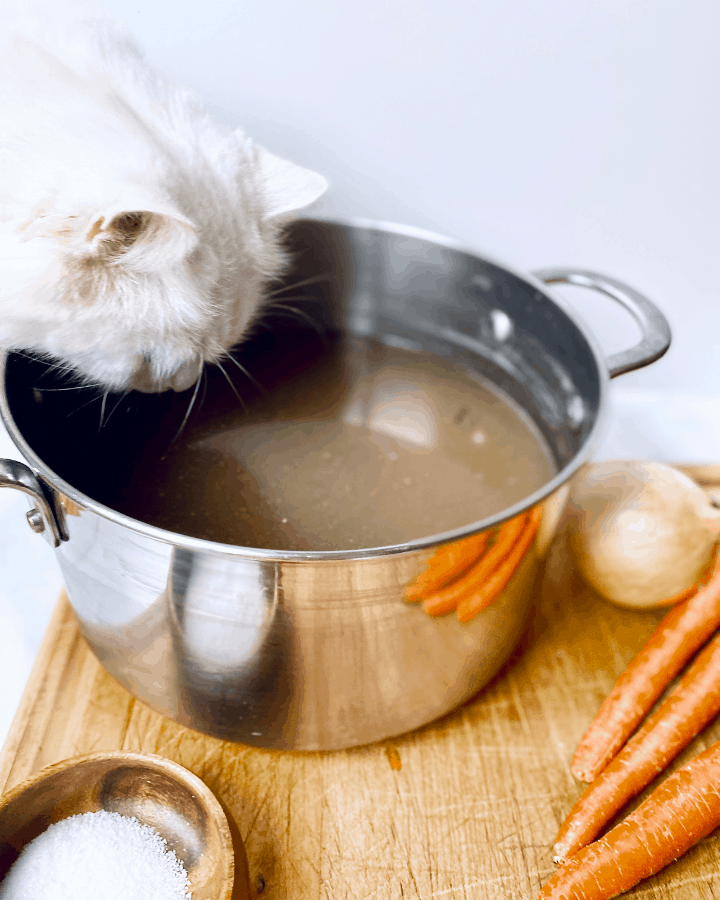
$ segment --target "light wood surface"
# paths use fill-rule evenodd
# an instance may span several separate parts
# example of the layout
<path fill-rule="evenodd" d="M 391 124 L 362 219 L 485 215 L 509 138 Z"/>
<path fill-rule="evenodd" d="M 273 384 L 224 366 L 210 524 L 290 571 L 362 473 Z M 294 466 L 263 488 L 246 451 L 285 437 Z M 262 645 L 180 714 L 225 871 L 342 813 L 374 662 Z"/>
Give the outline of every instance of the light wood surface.
<path fill-rule="evenodd" d="M 179 726 L 150 711 L 105 674 L 81 638 L 66 601 L 61 598 L 0 759 L 0 789 L 6 790 L 43 766 L 74 755 L 114 749 L 150 751 L 177 761 L 203 779 L 231 813 L 245 842 L 249 862 L 251 894 L 267 900 L 398 900 L 441 898 L 500 900 L 533 898 L 553 870 L 550 847 L 558 827 L 582 788 L 568 770 L 574 747 L 616 677 L 648 637 L 661 614 L 619 610 L 591 595 L 571 569 L 561 537 L 552 546 L 529 631 L 510 664 L 478 697 L 437 724 L 382 744 L 327 754 L 258 750 L 205 737 Z M 720 897 L 720 835 L 712 835 L 663 872 L 624 896 L 649 900 L 691 900 Z M 716 722 L 680 757 L 679 765 L 720 737 L 720 726 Z"/>

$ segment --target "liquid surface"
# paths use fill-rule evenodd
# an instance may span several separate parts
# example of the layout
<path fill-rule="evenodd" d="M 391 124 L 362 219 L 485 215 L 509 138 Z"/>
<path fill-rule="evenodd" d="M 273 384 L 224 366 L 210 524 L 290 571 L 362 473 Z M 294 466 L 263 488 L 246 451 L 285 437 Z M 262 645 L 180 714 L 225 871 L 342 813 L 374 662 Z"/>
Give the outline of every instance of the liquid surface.
<path fill-rule="evenodd" d="M 460 527 L 508 508 L 545 484 L 556 472 L 547 448 L 529 419 L 495 389 L 438 358 L 370 342 L 333 343 L 244 407 L 230 390 L 194 411 L 181 435 L 150 468 L 146 462 L 111 505 L 133 517 L 176 532 L 224 543 L 280 550 L 340 550 L 392 545 Z"/>

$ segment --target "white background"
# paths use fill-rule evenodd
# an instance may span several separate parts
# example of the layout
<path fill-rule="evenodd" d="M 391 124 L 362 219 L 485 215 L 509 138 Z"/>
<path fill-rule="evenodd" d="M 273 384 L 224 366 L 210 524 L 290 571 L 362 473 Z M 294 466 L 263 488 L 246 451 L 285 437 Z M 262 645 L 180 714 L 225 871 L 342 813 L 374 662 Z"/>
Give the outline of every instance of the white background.
<path fill-rule="evenodd" d="M 720 462 L 720 387 L 717 382 L 720 321 L 718 250 L 720 231 L 720 55 L 717 50 L 720 7 L 712 0 L 490 0 L 366 0 L 355 4 L 340 0 L 192 0 L 137 0 L 136 4 L 107 0 L 105 8 L 129 25 L 151 61 L 174 79 L 201 93 L 217 116 L 284 156 L 326 174 L 332 186 L 317 212 L 367 216 L 419 226 L 456 237 L 523 270 L 562 264 L 594 269 L 622 279 L 648 295 L 666 312 L 673 330 L 674 344 L 663 361 L 614 382 L 611 426 L 602 455 L 632 455 L 691 462 Z M 26 502 L 6 491 L 0 495 L 0 622 L 0 663 L 5 689 L 0 696 L 0 737 L 8 726 L 60 584 L 51 551 L 23 522 Z M 567 294 L 583 311 L 608 351 L 633 341 L 634 329 L 607 301 Z"/>

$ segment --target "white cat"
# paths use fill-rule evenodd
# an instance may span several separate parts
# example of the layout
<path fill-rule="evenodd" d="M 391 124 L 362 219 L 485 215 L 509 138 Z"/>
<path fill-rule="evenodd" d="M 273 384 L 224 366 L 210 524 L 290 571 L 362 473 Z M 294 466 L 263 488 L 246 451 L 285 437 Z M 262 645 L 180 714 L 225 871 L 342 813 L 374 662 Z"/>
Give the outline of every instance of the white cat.
<path fill-rule="evenodd" d="M 327 187 L 324 178 L 280 159 L 213 120 L 195 97 L 170 85 L 149 67 L 129 40 L 102 17 L 68 19 L 67 8 L 56 4 L 31 21 L 27 14 L 28 4 L 3 0 L 0 11 L 0 348 L 28 349 L 61 358 L 92 382 L 109 389 L 182 390 L 195 383 L 203 362 L 215 362 L 242 339 L 262 305 L 265 285 L 282 271 L 281 230 L 293 213 L 317 199 Z"/>

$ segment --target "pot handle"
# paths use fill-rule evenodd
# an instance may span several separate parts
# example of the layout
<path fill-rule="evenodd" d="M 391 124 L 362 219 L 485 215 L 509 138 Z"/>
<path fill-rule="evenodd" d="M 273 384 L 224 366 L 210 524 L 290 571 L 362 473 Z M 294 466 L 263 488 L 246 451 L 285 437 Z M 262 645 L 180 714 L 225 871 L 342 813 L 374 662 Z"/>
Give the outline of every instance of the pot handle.
<path fill-rule="evenodd" d="M 0 459 L 0 488 L 5 487 L 15 488 L 29 495 L 32 499 L 33 505 L 26 515 L 28 523 L 33 531 L 42 534 L 46 541 L 54 548 L 58 547 L 62 541 L 67 539 L 62 530 L 56 517 L 53 507 L 44 490 L 40 481 L 28 466 L 18 461 L 7 459 Z"/>
<path fill-rule="evenodd" d="M 670 346 L 671 334 L 669 325 L 664 315 L 652 302 L 632 288 L 617 280 L 591 271 L 560 268 L 549 268 L 535 271 L 533 275 L 545 284 L 555 284 L 562 283 L 594 289 L 612 298 L 632 314 L 641 328 L 642 336 L 638 344 L 626 350 L 610 355 L 606 360 L 610 378 L 644 367 L 662 357 Z"/>

